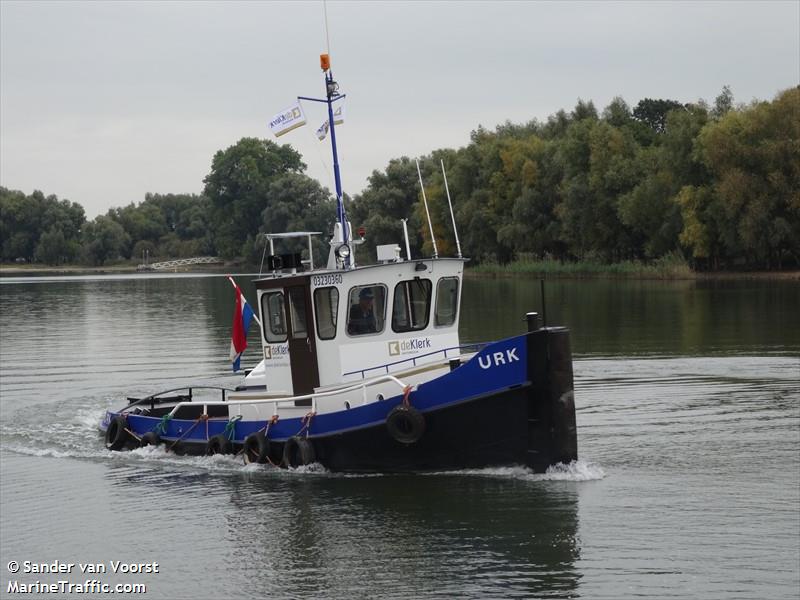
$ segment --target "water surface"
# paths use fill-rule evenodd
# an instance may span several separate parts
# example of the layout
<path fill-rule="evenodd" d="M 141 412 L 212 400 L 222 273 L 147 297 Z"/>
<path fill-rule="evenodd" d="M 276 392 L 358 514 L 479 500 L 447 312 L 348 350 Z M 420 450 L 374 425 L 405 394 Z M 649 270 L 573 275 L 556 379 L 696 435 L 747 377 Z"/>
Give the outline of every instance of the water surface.
<path fill-rule="evenodd" d="M 174 457 L 158 449 L 106 453 L 95 427 L 104 410 L 124 397 L 200 381 L 234 387 L 239 381 L 227 364 L 233 291 L 224 277 L 138 275 L 0 279 L 0 596 L 10 582 L 56 581 L 64 575 L 8 574 L 7 561 L 159 562 L 159 574 L 93 576 L 109 583 L 146 583 L 148 598 L 490 597 L 559 598 L 796 598 L 800 592 L 800 286 L 795 282 L 683 282 L 555 281 L 546 283 L 546 320 L 572 328 L 580 462 L 542 476 L 518 467 L 407 476 L 341 476 L 313 467 L 290 472 L 241 464 L 231 457 Z M 464 341 L 496 339 L 524 331 L 523 313 L 542 309 L 538 280 L 478 280 L 465 282 L 461 333 Z M 247 297 L 256 298 L 247 276 L 238 277 Z"/>

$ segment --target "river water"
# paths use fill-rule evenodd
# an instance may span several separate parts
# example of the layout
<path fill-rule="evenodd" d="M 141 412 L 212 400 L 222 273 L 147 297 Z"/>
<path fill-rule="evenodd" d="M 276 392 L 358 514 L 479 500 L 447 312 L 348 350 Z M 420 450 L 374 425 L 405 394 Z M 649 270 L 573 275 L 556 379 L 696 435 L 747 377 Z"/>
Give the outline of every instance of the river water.
<path fill-rule="evenodd" d="M 9 585 L 95 580 L 108 584 L 145 584 L 148 598 L 755 598 L 786 599 L 800 596 L 800 284 L 796 281 L 674 282 L 548 281 L 545 291 L 546 320 L 572 329 L 580 461 L 547 474 L 537 476 L 520 467 L 406 476 L 341 476 L 312 467 L 289 472 L 261 466 L 244 466 L 231 457 L 179 458 L 153 448 L 124 453 L 107 453 L 95 428 L 104 411 L 125 397 L 202 381 L 232 387 L 239 381 L 227 363 L 233 297 L 229 283 L 221 276 L 128 276 L 0 278 L 0 597 L 16 597 Z M 539 281 L 469 279 L 463 288 L 462 342 L 496 339 L 524 330 L 523 313 L 541 309 Z M 75 564 L 69 574 L 25 573 L 25 562 Z M 113 573 L 112 561 L 150 564 L 150 573 Z M 107 573 L 84 574 L 79 564 L 100 563 Z M 238 276 L 247 297 L 256 297 L 248 276 Z M 102 597 L 74 592 L 26 597 Z M 246 353 L 244 363 L 258 359 L 255 347 Z M 20 564 L 20 573 L 9 573 L 11 560 Z"/>

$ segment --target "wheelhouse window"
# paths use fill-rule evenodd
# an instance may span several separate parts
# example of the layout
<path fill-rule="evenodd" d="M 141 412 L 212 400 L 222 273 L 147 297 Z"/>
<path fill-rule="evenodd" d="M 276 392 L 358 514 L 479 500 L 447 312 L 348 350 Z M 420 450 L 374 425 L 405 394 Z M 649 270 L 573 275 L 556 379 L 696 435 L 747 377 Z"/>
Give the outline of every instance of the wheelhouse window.
<path fill-rule="evenodd" d="M 306 304 L 305 289 L 301 287 L 288 288 L 289 296 L 289 300 L 291 324 L 291 333 L 293 339 L 302 339 L 308 337 L 308 329 L 306 319 Z"/>
<path fill-rule="evenodd" d="M 314 295 L 315 315 L 318 335 L 321 340 L 327 340 L 335 338 L 337 327 L 337 317 L 339 298 L 339 293 L 336 287 L 315 288 Z"/>
<path fill-rule="evenodd" d="M 364 286 L 356 286 L 350 290 L 348 300 L 348 310 L 347 333 L 352 336 L 356 336 L 379 333 L 384 330 L 385 324 L 387 287 L 378 283 Z"/>
<path fill-rule="evenodd" d="M 262 295 L 261 299 L 264 335 L 266 340 L 271 343 L 277 343 L 286 341 L 287 337 L 285 302 L 283 292 L 269 292 Z"/>
<path fill-rule="evenodd" d="M 452 326 L 456 319 L 458 306 L 458 296 L 459 280 L 455 277 L 440 278 L 437 284 L 434 325 L 438 327 Z"/>
<path fill-rule="evenodd" d="M 424 279 L 413 279 L 399 282 L 395 288 L 393 304 L 392 328 L 396 333 L 421 330 L 427 327 L 429 320 L 432 284 L 430 280 Z"/>

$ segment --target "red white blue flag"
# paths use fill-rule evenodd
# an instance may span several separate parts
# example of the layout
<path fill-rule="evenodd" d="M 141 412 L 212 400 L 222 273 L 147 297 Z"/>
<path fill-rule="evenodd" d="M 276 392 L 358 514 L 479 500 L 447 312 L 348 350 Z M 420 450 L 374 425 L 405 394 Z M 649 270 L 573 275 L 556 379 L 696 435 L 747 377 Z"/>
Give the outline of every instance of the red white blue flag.
<path fill-rule="evenodd" d="M 247 334 L 250 324 L 254 317 L 254 312 L 244 297 L 239 287 L 230 276 L 229 278 L 235 289 L 235 305 L 233 319 L 232 334 L 230 352 L 230 358 L 234 372 L 240 370 L 240 358 L 247 346 Z"/>

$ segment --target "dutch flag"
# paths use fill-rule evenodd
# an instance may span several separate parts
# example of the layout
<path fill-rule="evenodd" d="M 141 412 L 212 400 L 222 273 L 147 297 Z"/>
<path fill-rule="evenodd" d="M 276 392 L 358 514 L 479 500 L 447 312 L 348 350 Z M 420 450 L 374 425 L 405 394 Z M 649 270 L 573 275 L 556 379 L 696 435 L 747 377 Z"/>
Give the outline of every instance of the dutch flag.
<path fill-rule="evenodd" d="M 239 287 L 234 281 L 232 277 L 228 277 L 235 289 L 235 305 L 233 319 L 230 355 L 233 371 L 236 372 L 240 370 L 240 358 L 247 346 L 247 334 L 250 324 L 254 317 L 254 312 L 244 297 Z"/>

